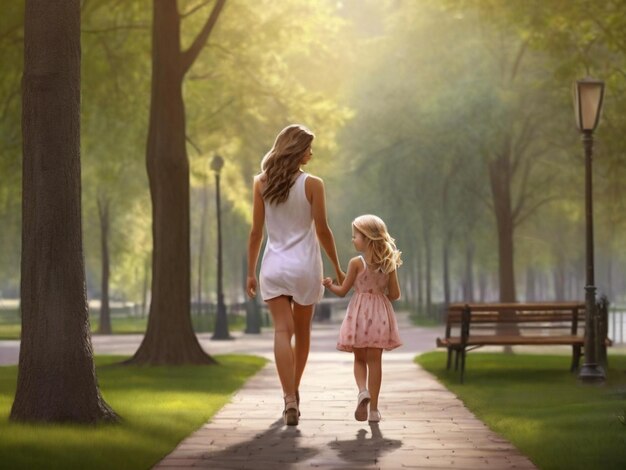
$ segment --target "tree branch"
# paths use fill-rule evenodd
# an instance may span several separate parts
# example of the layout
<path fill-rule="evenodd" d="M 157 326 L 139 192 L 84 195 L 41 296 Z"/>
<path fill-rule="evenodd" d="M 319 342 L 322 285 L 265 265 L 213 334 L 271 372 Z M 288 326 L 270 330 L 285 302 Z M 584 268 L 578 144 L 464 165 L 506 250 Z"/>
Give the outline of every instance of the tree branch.
<path fill-rule="evenodd" d="M 18 25 L 13 25 L 13 26 L 4 31 L 0 35 L 0 41 L 2 41 L 7 38 L 10 38 L 13 34 L 17 32 L 22 28 L 22 24 L 16 24 Z"/>
<path fill-rule="evenodd" d="M 521 45 L 519 49 L 514 63 L 511 71 L 510 82 L 511 83 L 514 81 L 518 71 L 521 64 L 522 59 L 528 44 L 528 39 L 526 39 Z"/>
<path fill-rule="evenodd" d="M 199 155 L 202 155 L 202 150 L 193 142 L 189 136 L 185 135 L 185 138 L 188 143 L 194 148 Z"/>
<path fill-rule="evenodd" d="M 10 92 L 6 95 L 6 98 L 2 107 L 2 113 L 0 116 L 0 122 L 5 120 L 5 119 L 9 113 L 9 109 L 11 104 L 13 100 L 19 98 L 20 94 L 20 91 L 18 87 Z"/>
<path fill-rule="evenodd" d="M 522 128 L 520 135 L 517 140 L 517 144 L 513 144 L 512 147 L 513 154 L 512 159 L 512 173 L 515 174 L 520 163 L 525 149 L 530 143 L 530 139 L 534 130 L 532 123 L 532 115 L 528 114 L 525 118 L 523 123 Z"/>
<path fill-rule="evenodd" d="M 609 40 L 613 42 L 617 49 L 623 53 L 626 53 L 626 44 L 613 34 L 611 30 L 604 25 L 595 15 L 589 12 L 591 18 L 593 22 L 604 34 Z"/>
<path fill-rule="evenodd" d="M 520 193 L 516 202 L 513 210 L 512 215 L 514 221 L 518 216 L 522 210 L 527 200 L 528 195 L 531 193 L 527 191 L 528 178 L 530 173 L 531 167 L 530 162 L 526 162 L 522 176 L 522 180 L 520 186 Z"/>
<path fill-rule="evenodd" d="M 81 29 L 81 33 L 97 34 L 102 33 L 106 33 L 118 31 L 123 30 L 148 30 L 150 25 L 139 24 L 134 25 L 126 25 L 114 26 L 106 28 L 98 29 Z"/>
<path fill-rule="evenodd" d="M 212 0 L 207 0 L 202 2 L 198 5 L 192 8 L 187 12 L 179 15 L 181 19 L 183 19 L 191 15 L 200 9 L 201 9 L 210 3 L 211 3 Z"/>
<path fill-rule="evenodd" d="M 514 228 L 520 225 L 540 207 L 550 202 L 560 199 L 560 196 L 556 196 L 552 195 L 540 200 L 535 204 L 528 209 L 522 216 L 520 216 L 518 220 L 513 220 Z"/>
<path fill-rule="evenodd" d="M 214 6 L 210 16 L 201 31 L 194 40 L 190 47 L 182 53 L 182 60 L 183 74 L 185 74 L 191 67 L 197 58 L 200 52 L 206 43 L 211 32 L 215 25 L 226 0 L 217 0 L 215 6 Z"/>
<path fill-rule="evenodd" d="M 201 80 L 210 79 L 216 76 L 216 72 L 208 72 L 204 74 L 194 75 L 189 76 L 189 80 L 192 81 L 197 81 Z"/>
<path fill-rule="evenodd" d="M 487 197 L 473 186 L 466 186 L 467 190 L 472 194 L 481 202 L 491 211 L 495 211 L 494 207 L 492 199 Z"/>

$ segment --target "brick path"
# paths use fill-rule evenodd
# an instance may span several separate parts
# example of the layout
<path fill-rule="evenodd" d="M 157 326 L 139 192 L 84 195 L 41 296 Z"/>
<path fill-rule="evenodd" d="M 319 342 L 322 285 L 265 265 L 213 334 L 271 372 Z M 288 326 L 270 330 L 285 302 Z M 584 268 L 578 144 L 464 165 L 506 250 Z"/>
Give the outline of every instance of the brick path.
<path fill-rule="evenodd" d="M 383 381 L 379 406 L 383 419 L 378 425 L 354 421 L 353 415 L 357 393 L 352 374 L 352 356 L 346 353 L 313 350 L 300 388 L 302 417 L 297 427 L 283 427 L 281 417 L 282 405 L 281 392 L 274 364 L 270 363 L 246 384 L 212 420 L 180 443 L 178 447 L 155 467 L 159 469 L 198 467 L 216 469 L 298 469 L 311 468 L 334 469 L 440 469 L 526 469 L 535 468 L 532 463 L 508 442 L 496 435 L 470 413 L 456 397 L 412 361 L 416 345 L 408 343 L 406 349 L 383 354 Z M 405 338 L 413 337 L 406 324 L 401 327 Z"/>

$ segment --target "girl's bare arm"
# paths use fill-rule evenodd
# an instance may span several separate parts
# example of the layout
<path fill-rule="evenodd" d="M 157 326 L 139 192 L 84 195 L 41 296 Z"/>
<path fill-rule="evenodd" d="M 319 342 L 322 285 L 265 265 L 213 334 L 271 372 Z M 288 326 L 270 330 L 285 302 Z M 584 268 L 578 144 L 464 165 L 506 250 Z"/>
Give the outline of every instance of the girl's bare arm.
<path fill-rule="evenodd" d="M 341 285 L 337 285 L 332 283 L 332 279 L 328 278 L 324 278 L 324 286 L 326 287 L 337 296 L 343 297 L 349 292 L 352 287 L 357 276 L 361 269 L 363 269 L 363 265 L 359 257 L 355 257 L 350 260 L 348 267 L 348 271 Z"/>
<path fill-rule="evenodd" d="M 400 299 L 401 293 L 397 275 L 397 270 L 394 270 L 389 276 L 388 286 L 387 291 L 387 296 L 390 301 L 394 301 Z"/>

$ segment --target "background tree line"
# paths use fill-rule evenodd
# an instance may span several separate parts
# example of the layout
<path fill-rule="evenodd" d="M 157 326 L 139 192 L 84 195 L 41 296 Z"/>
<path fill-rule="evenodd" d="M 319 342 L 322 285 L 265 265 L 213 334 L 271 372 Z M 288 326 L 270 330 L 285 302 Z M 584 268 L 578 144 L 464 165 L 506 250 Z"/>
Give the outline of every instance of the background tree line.
<path fill-rule="evenodd" d="M 551 1 L 508 2 L 360 1 L 327 2 L 230 0 L 185 80 L 183 88 L 190 176 L 190 296 L 213 299 L 215 267 L 214 189 L 208 163 L 216 152 L 227 160 L 223 175 L 227 303 L 242 299 L 241 269 L 250 214 L 249 182 L 278 129 L 290 121 L 304 122 L 316 132 L 316 157 L 310 169 L 326 178 L 333 225 L 344 261 L 350 256 L 349 221 L 360 212 L 376 212 L 389 222 L 407 261 L 401 272 L 406 300 L 415 311 L 429 312 L 433 303 L 456 300 L 581 298 L 583 277 L 582 151 L 574 125 L 569 87 L 574 80 L 588 73 L 608 81 L 603 121 L 597 132 L 595 202 L 598 285 L 615 301 L 623 301 L 624 259 L 624 142 L 620 134 L 624 94 L 625 2 Z M 149 293 L 152 254 L 151 209 L 145 159 L 150 104 L 152 7 L 143 1 L 87 0 L 81 2 L 82 78 L 82 189 L 86 266 L 89 298 L 101 298 L 105 293 L 142 304 Z M 0 175 L 0 288 L 5 298 L 18 296 L 21 192 L 20 82 L 22 65 L 23 1 L 8 2 L 0 21 L 0 50 L 3 72 L 0 82 Z M 201 30 L 215 2 L 179 1 L 182 48 L 187 48 Z M 204 242 L 199 243 L 204 200 L 208 202 Z M 198 262 L 202 252 L 205 278 L 199 288 Z"/>

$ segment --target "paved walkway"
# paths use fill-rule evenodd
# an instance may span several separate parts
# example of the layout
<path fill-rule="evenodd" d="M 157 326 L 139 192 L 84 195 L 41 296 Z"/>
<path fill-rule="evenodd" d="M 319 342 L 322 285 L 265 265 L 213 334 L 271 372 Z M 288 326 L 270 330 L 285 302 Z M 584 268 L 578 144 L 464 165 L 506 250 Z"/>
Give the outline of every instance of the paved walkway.
<path fill-rule="evenodd" d="M 470 413 L 456 397 L 411 360 L 416 353 L 432 349 L 436 331 L 412 328 L 401 317 L 401 332 L 406 347 L 383 354 L 383 382 L 379 406 L 383 419 L 379 424 L 354 421 L 353 414 L 357 393 L 352 374 L 352 358 L 350 354 L 333 351 L 338 325 L 314 328 L 312 350 L 301 388 L 301 420 L 297 427 L 283 426 L 281 417 L 282 405 L 281 392 L 274 364 L 270 363 L 244 386 L 225 407 L 200 429 L 181 442 L 177 448 L 157 465 L 156 469 L 198 467 L 216 469 L 302 469 L 307 468 L 338 469 L 435 469 L 439 468 L 474 469 L 536 468 L 508 442 L 496 435 Z M 260 354 L 271 358 L 271 333 L 266 332 L 255 339 Z M 237 349 L 235 342 L 220 342 L 219 348 Z M 213 353 L 216 342 L 211 342 L 206 349 Z"/>

